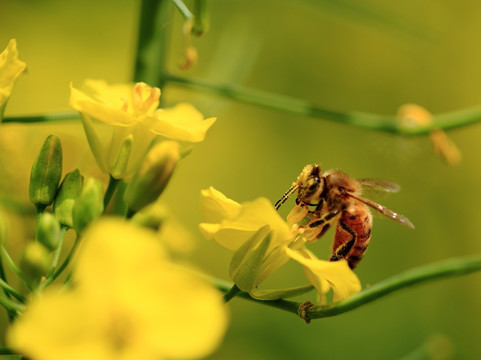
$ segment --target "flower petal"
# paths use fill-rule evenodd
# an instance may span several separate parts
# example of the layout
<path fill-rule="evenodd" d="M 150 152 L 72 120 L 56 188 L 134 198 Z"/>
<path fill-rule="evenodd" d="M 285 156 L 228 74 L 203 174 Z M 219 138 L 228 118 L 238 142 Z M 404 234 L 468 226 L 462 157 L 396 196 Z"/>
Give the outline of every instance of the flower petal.
<path fill-rule="evenodd" d="M 196 143 L 204 140 L 207 131 L 213 124 L 216 120 L 216 118 L 211 118 L 204 120 L 203 115 L 195 109 L 192 105 L 185 103 L 181 103 L 172 108 L 156 111 L 155 115 L 155 119 L 147 118 L 144 121 L 153 133 L 160 135 L 176 140 Z"/>
<path fill-rule="evenodd" d="M 24 72 L 26 68 L 26 63 L 18 59 L 18 53 L 16 41 L 15 39 L 11 39 L 8 44 L 6 49 L 0 54 L 0 107 L 7 101 L 11 94 L 14 85 L 16 81 L 20 74 Z"/>
<path fill-rule="evenodd" d="M 361 290 L 361 285 L 359 280 L 355 273 L 349 267 L 346 260 L 331 262 L 317 259 L 312 253 L 306 250 L 295 251 L 286 247 L 285 250 L 289 257 L 303 265 L 308 279 L 311 283 L 318 290 L 320 302 L 331 286 L 333 290 L 334 296 L 333 301 L 335 302 L 350 297 Z"/>
<path fill-rule="evenodd" d="M 241 205 L 233 200 L 227 198 L 224 194 L 217 190 L 213 187 L 209 187 L 209 189 L 201 190 L 201 197 L 200 202 L 201 212 L 204 218 L 206 223 L 220 223 L 224 219 L 231 219 L 237 216 L 241 209 Z"/>
<path fill-rule="evenodd" d="M 270 250 L 282 243 L 283 244 L 290 239 L 290 232 L 288 227 L 275 210 L 270 201 L 265 198 L 259 198 L 251 202 L 243 203 L 238 216 L 231 218 L 226 218 L 220 222 L 220 226 L 214 237 L 219 244 L 231 250 L 237 250 L 244 243 L 260 228 L 267 225 L 271 227 L 273 233 Z"/>
<path fill-rule="evenodd" d="M 88 115 L 94 119 L 107 124 L 118 126 L 129 126 L 137 123 L 139 119 L 127 112 L 124 107 L 131 95 L 133 86 L 122 85 L 110 86 L 105 81 L 95 80 L 86 80 L 82 91 L 70 85 L 71 92 L 70 97 L 70 106 L 79 112 Z"/>

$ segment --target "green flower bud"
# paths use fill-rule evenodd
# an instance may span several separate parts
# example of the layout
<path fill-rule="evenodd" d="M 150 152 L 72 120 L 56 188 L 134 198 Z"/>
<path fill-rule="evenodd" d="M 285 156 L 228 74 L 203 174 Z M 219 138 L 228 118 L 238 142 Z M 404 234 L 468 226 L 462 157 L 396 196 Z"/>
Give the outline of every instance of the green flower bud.
<path fill-rule="evenodd" d="M 36 229 L 36 240 L 46 247 L 49 251 L 56 249 L 60 240 L 60 224 L 56 217 L 52 214 L 47 212 L 43 212 L 39 217 Z"/>
<path fill-rule="evenodd" d="M 258 277 L 268 249 L 270 244 L 272 235 L 270 227 L 267 225 L 262 227 L 245 243 L 236 251 L 231 261 L 229 272 L 230 276 L 235 283 L 242 291 L 249 292 L 255 289 L 258 285 L 260 281 Z"/>
<path fill-rule="evenodd" d="M 74 171 L 66 174 L 61 184 L 57 195 L 54 202 L 53 209 L 55 215 L 60 223 L 61 224 L 73 228 L 73 224 L 72 211 L 76 201 L 81 191 L 84 179 L 78 169 Z"/>
<path fill-rule="evenodd" d="M 29 194 L 31 202 L 38 206 L 49 206 L 53 201 L 57 192 L 62 172 L 62 151 L 60 139 L 53 135 L 49 135 L 45 141 L 34 163 L 31 171 L 30 180 Z"/>
<path fill-rule="evenodd" d="M 171 141 L 165 141 L 155 145 L 147 154 L 133 178 L 127 187 L 124 195 L 124 199 L 130 211 L 131 210 L 138 211 L 149 204 L 157 200 L 160 195 L 167 185 L 179 158 L 179 147 L 177 142 Z"/>
<path fill-rule="evenodd" d="M 50 267 L 50 256 L 48 251 L 43 245 L 38 242 L 31 242 L 25 247 L 23 255 L 20 263 L 20 267 L 23 273 L 30 282 L 34 282 L 38 284 L 43 276 L 47 273 Z"/>
<path fill-rule="evenodd" d="M 98 179 L 92 178 L 88 178 L 84 183 L 79 196 L 75 202 L 72 213 L 73 221 L 73 228 L 80 234 L 88 224 L 102 214 L 104 210 L 102 184 Z"/>

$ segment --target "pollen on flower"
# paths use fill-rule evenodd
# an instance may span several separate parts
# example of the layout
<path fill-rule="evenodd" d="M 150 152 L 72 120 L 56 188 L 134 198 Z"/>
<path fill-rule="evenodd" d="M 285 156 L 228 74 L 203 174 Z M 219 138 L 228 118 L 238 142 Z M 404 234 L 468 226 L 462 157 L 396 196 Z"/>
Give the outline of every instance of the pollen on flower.
<path fill-rule="evenodd" d="M 141 81 L 140 83 L 135 84 L 133 91 L 132 98 L 132 103 L 134 114 L 139 115 L 148 113 L 153 109 L 151 108 L 156 106 L 160 97 L 160 89 L 155 87 L 151 87 Z M 144 101 L 144 94 L 147 93 L 147 96 Z"/>

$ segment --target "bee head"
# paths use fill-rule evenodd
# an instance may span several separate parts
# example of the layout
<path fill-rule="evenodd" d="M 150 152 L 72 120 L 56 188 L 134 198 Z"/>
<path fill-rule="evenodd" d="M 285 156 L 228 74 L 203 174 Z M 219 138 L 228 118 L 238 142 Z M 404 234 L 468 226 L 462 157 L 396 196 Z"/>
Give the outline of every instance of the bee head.
<path fill-rule="evenodd" d="M 336 170 L 332 170 L 325 176 L 326 185 L 328 189 L 328 197 L 331 199 L 338 199 L 345 198 L 349 197 L 349 194 L 358 194 L 360 191 L 360 186 L 357 181 L 346 174 Z"/>
<path fill-rule="evenodd" d="M 298 190 L 298 200 L 306 203 L 310 203 L 313 201 L 318 201 L 321 193 L 322 193 L 324 186 L 321 174 L 321 169 L 319 165 L 315 164 L 311 164 L 304 167 L 297 180 Z"/>

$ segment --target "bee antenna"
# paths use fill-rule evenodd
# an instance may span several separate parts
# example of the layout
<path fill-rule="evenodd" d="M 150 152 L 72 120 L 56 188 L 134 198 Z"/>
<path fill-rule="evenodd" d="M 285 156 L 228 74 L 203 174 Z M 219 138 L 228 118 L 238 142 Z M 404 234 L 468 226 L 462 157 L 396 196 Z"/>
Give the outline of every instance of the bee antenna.
<path fill-rule="evenodd" d="M 299 186 L 298 184 L 294 184 L 291 188 L 289 188 L 279 200 L 274 205 L 276 210 L 278 210 L 280 207 L 289 197 L 294 192 L 299 188 Z"/>

